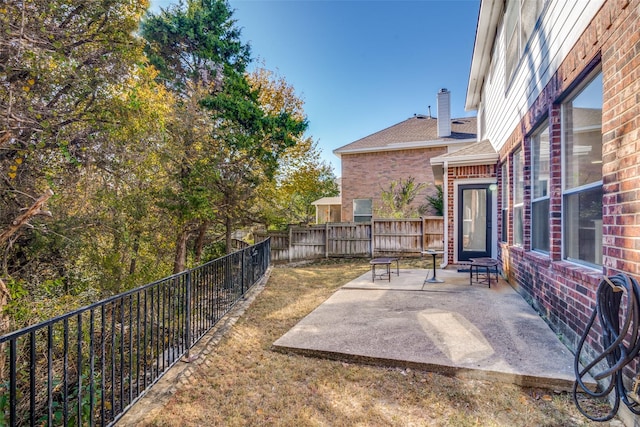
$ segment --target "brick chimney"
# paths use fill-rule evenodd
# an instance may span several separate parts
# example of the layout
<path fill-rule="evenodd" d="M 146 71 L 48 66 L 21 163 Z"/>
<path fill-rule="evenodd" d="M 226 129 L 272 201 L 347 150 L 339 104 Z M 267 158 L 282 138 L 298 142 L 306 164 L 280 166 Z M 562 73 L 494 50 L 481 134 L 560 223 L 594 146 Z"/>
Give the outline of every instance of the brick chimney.
<path fill-rule="evenodd" d="M 451 136 L 451 120 L 450 97 L 450 92 L 445 88 L 441 88 L 437 95 L 437 133 L 439 138 L 447 137 Z"/>

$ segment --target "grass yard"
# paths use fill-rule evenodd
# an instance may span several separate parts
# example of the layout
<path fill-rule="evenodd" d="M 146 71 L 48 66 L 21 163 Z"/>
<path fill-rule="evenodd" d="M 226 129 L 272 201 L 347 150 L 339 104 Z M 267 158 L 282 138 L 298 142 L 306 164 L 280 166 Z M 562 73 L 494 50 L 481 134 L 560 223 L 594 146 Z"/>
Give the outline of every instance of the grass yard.
<path fill-rule="evenodd" d="M 325 300 L 342 285 L 370 269 L 367 260 L 319 262 L 297 267 L 276 267 L 264 290 L 222 340 L 214 353 L 207 355 L 207 362 L 200 365 L 187 384 L 182 385 L 163 409 L 144 421 L 142 425 L 151 426 L 390 426 L 601 426 L 610 424 L 590 422 L 577 412 L 568 394 L 475 380 L 462 380 L 418 370 L 376 367 L 283 354 L 271 350 L 272 343 Z M 407 268 L 412 263 L 423 268 L 430 266 L 430 260 L 401 261 L 401 268 Z"/>

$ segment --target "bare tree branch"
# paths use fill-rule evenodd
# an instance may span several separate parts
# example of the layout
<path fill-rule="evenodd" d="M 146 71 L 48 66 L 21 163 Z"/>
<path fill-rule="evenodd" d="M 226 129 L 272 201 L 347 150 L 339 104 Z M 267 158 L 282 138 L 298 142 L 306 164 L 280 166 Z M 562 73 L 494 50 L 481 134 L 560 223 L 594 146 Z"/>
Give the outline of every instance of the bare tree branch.
<path fill-rule="evenodd" d="M 50 211 L 44 211 L 41 209 L 49 198 L 53 195 L 53 191 L 48 188 L 46 192 L 35 201 L 33 205 L 11 223 L 7 229 L 0 233 L 0 245 L 4 245 L 20 228 L 28 224 L 28 221 L 35 216 L 40 215 L 51 216 Z"/>

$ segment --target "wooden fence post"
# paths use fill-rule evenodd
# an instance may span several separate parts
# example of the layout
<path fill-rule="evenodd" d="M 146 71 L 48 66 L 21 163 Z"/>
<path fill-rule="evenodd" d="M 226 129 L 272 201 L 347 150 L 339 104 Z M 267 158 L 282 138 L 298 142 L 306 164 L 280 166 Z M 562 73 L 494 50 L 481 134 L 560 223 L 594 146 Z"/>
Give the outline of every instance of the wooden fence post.
<path fill-rule="evenodd" d="M 292 228 L 290 224 L 288 228 L 289 233 L 288 242 L 288 254 L 289 262 L 292 262 L 293 257 L 292 250 Z"/>
<path fill-rule="evenodd" d="M 325 258 L 328 259 L 329 257 L 329 224 L 327 221 L 325 224 Z"/>
<path fill-rule="evenodd" d="M 420 231 L 421 236 L 420 240 L 420 245 L 421 253 L 424 252 L 425 248 L 424 247 L 424 239 L 425 241 L 424 228 L 425 218 L 423 217 L 419 217 L 421 218 Z"/>
<path fill-rule="evenodd" d="M 371 241 L 370 244 L 370 257 L 373 258 L 374 256 L 375 251 L 374 244 L 375 246 L 374 229 L 374 219 L 372 215 L 372 217 L 370 227 L 371 227 L 370 234 Z"/>

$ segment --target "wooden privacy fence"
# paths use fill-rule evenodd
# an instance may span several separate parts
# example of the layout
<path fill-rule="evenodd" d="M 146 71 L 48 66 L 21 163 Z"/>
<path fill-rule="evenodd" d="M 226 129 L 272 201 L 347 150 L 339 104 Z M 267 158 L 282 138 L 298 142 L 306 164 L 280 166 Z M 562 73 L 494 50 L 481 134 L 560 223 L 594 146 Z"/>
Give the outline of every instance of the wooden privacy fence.
<path fill-rule="evenodd" d="M 426 249 L 435 249 L 442 250 L 444 246 L 444 222 L 442 217 L 426 217 L 414 219 L 377 219 L 364 223 L 332 223 L 303 227 L 291 227 L 285 232 L 256 233 L 256 242 L 267 236 L 271 238 L 271 261 L 289 261 L 336 257 L 370 257 L 386 255 L 417 254 Z"/>

